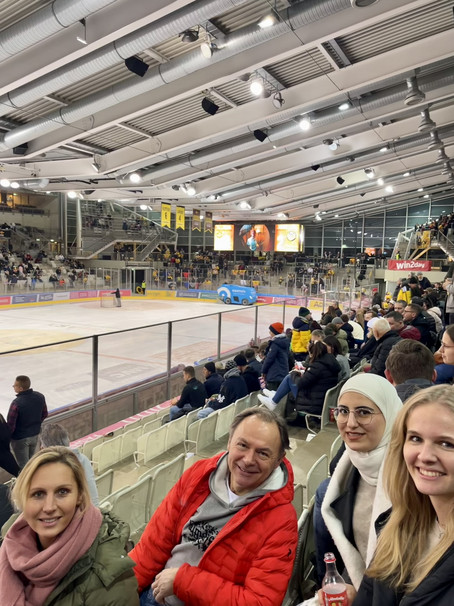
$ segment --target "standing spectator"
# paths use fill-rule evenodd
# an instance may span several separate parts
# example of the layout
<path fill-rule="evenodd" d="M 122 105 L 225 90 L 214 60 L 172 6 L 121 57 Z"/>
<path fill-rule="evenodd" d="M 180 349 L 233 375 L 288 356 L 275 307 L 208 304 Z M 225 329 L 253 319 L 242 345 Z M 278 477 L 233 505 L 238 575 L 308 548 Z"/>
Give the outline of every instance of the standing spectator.
<path fill-rule="evenodd" d="M 244 353 L 245 356 L 247 361 L 248 366 L 252 368 L 257 372 L 259 376 L 262 374 L 262 362 L 259 361 L 256 357 L 256 351 L 252 348 L 247 348 Z"/>
<path fill-rule="evenodd" d="M 147 287 L 145 279 L 144 279 L 141 284 L 142 293 L 145 297 L 146 293 L 146 287 Z"/>
<path fill-rule="evenodd" d="M 169 411 L 170 421 L 177 419 L 198 408 L 201 408 L 205 405 L 206 395 L 205 387 L 200 381 L 195 378 L 195 371 L 193 366 L 186 366 L 183 370 L 183 377 L 186 384 L 179 399 L 175 397 L 171 402 L 172 405 Z"/>
<path fill-rule="evenodd" d="M 282 380 L 286 377 L 289 371 L 289 358 L 288 354 L 289 348 L 289 343 L 284 331 L 283 323 L 277 322 L 269 325 L 270 336 L 271 338 L 268 344 L 265 358 L 262 367 L 262 375 L 266 383 L 266 387 L 270 390 L 277 389 Z"/>
<path fill-rule="evenodd" d="M 8 426 L 11 433 L 11 447 L 18 463 L 20 468 L 24 467 L 28 460 L 32 457 L 36 450 L 42 421 L 47 417 L 48 413 L 44 395 L 32 389 L 29 377 L 24 375 L 17 376 L 13 385 L 13 389 L 17 395 L 11 404 L 8 412 L 7 419 Z"/>
<path fill-rule="evenodd" d="M 205 377 L 205 380 L 203 384 L 205 388 L 207 398 L 219 393 L 221 385 L 223 381 L 223 377 L 216 372 L 216 368 L 215 363 L 210 361 L 210 362 L 205 363 L 202 371 Z"/>
<path fill-rule="evenodd" d="M 448 324 L 454 324 L 454 286 L 452 278 L 446 278 L 443 284 L 443 289 L 446 291 L 447 295 L 445 307 L 445 313 L 447 316 L 447 320 Z"/>
<path fill-rule="evenodd" d="M 293 329 L 291 339 L 291 347 L 296 361 L 302 362 L 306 359 L 308 352 L 308 346 L 310 341 L 311 335 L 309 320 L 304 317 L 296 316 L 292 323 Z"/>
<path fill-rule="evenodd" d="M 425 291 L 426 289 L 431 287 L 432 285 L 428 278 L 424 276 L 422 272 L 418 272 L 417 274 L 417 278 L 419 283 L 419 286 L 422 291 Z"/>
<path fill-rule="evenodd" d="M 19 472 L 19 467 L 10 449 L 11 436 L 9 428 L 7 423 L 2 415 L 0 415 L 0 467 L 13 476 L 17 476 Z"/>
<path fill-rule="evenodd" d="M 259 379 L 259 375 L 256 370 L 248 365 L 246 358 L 243 354 L 239 354 L 233 359 L 239 370 L 241 375 L 245 381 L 247 386 L 248 393 L 251 393 L 255 391 L 260 391 L 261 388 Z"/>

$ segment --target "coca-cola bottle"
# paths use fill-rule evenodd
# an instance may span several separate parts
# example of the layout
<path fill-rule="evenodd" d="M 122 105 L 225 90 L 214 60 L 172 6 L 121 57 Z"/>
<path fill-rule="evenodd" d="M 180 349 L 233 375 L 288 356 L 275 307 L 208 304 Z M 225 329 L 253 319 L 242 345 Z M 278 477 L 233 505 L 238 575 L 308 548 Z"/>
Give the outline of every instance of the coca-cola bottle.
<path fill-rule="evenodd" d="M 336 566 L 336 559 L 333 553 L 326 553 L 324 556 L 324 560 L 326 564 L 326 571 L 325 576 L 322 582 L 322 588 L 324 603 L 325 606 L 348 606 L 348 600 L 345 581 L 338 572 Z"/>

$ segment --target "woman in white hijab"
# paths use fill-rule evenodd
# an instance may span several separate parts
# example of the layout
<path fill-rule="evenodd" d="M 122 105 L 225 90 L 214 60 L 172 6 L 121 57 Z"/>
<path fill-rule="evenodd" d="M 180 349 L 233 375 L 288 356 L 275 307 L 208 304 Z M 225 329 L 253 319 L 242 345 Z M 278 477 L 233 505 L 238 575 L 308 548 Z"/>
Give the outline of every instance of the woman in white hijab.
<path fill-rule="evenodd" d="M 350 600 L 355 596 L 361 582 L 364 572 L 372 557 L 376 544 L 376 523 L 381 521 L 391 505 L 383 491 L 382 482 L 382 468 L 394 421 L 402 405 L 395 389 L 386 379 L 377 375 L 361 373 L 346 381 L 341 390 L 335 414 L 338 427 L 345 444 L 345 451 L 340 459 L 330 480 L 322 505 L 322 517 L 342 559 L 345 569 L 342 573 L 346 581 L 350 581 L 353 586 L 348 588 Z"/>

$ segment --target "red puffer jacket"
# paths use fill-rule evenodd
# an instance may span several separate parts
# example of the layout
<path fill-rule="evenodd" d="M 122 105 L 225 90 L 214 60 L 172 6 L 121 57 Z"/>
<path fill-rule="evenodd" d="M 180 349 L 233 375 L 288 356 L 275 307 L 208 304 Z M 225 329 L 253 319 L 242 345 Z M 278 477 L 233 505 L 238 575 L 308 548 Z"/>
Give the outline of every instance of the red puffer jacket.
<path fill-rule="evenodd" d="M 288 461 L 284 459 L 289 479 L 283 488 L 269 493 L 244 507 L 229 520 L 205 552 L 196 568 L 184 563 L 179 569 L 174 582 L 174 594 L 188 606 L 211 606 L 215 603 L 225 606 L 281 606 L 291 574 L 297 542 L 297 531 L 296 514 L 291 502 L 294 494 L 292 469 Z M 161 504 L 150 521 L 140 541 L 128 555 L 137 563 L 134 570 L 141 590 L 149 586 L 156 576 L 164 567 L 174 546 L 180 543 L 184 526 L 209 494 L 208 480 L 222 454 L 197 462 L 186 471 Z"/>

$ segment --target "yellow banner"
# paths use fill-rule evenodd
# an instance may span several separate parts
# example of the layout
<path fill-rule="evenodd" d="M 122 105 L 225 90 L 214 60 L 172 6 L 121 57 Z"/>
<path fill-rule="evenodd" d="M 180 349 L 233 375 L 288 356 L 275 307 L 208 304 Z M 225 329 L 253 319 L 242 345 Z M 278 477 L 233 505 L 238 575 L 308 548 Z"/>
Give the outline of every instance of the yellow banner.
<path fill-rule="evenodd" d="M 213 224 L 212 213 L 210 212 L 206 212 L 205 215 L 204 228 L 205 226 L 205 232 L 213 232 Z"/>
<path fill-rule="evenodd" d="M 161 205 L 161 226 L 164 227 L 171 227 L 171 204 L 162 202 Z"/>
<path fill-rule="evenodd" d="M 192 231 L 196 230 L 201 231 L 201 226 L 200 209 L 193 209 L 192 229 Z"/>
<path fill-rule="evenodd" d="M 184 230 L 185 228 L 185 207 L 180 206 L 176 206 L 176 229 L 180 229 Z"/>

